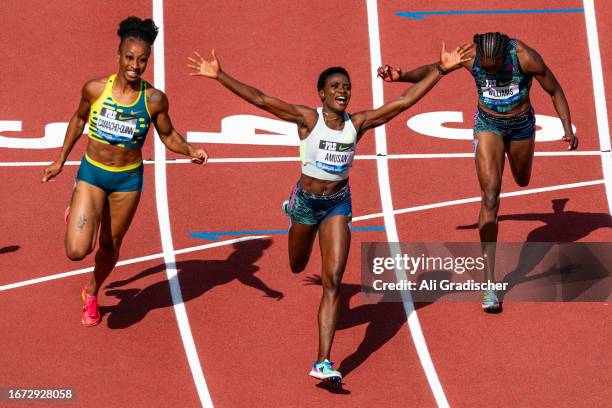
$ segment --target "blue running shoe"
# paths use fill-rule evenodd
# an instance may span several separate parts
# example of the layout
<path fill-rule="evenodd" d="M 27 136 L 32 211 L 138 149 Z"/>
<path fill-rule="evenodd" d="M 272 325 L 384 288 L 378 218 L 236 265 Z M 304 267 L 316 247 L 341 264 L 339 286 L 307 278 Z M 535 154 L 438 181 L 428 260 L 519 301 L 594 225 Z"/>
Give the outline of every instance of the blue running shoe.
<path fill-rule="evenodd" d="M 499 310 L 500 304 L 497 296 L 495 291 L 488 289 L 489 290 L 484 290 L 483 295 L 482 307 L 485 312 L 495 312 Z"/>
<path fill-rule="evenodd" d="M 315 362 L 309 374 L 311 376 L 318 379 L 334 383 L 341 383 L 342 379 L 342 376 L 340 372 L 333 369 L 333 363 L 326 359 L 322 362 Z"/>

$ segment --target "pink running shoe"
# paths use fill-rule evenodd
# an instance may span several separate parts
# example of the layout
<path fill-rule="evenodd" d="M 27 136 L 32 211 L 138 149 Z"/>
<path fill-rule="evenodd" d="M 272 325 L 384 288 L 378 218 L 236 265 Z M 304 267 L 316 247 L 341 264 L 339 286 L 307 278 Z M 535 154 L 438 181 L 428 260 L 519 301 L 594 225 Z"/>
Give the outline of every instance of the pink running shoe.
<path fill-rule="evenodd" d="M 87 284 L 82 291 L 83 307 L 82 324 L 87 327 L 96 325 L 100 323 L 101 319 L 98 307 L 97 296 L 94 296 L 86 294 Z"/>

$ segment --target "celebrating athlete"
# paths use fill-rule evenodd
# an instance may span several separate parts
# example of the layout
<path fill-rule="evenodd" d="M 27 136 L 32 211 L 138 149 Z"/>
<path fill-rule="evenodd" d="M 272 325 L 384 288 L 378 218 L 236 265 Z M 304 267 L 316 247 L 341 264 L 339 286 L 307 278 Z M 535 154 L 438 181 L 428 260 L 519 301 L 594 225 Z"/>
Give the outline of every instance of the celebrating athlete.
<path fill-rule="evenodd" d="M 351 236 L 349 225 L 352 215 L 351 195 L 348 181 L 349 171 L 354 157 L 356 145 L 367 130 L 384 124 L 414 104 L 438 82 L 444 73 L 457 67 L 467 59 L 463 58 L 472 47 L 466 45 L 457 48 L 452 52 L 447 52 L 443 46 L 439 64 L 428 68 L 419 82 L 405 90 L 401 96 L 374 110 L 368 110 L 349 115 L 347 110 L 351 97 L 351 82 L 347 71 L 340 67 L 331 67 L 320 73 L 316 89 L 323 105 L 317 109 L 301 105 L 293 105 L 277 98 L 266 95 L 257 89 L 239 81 L 223 71 L 214 49 L 209 62 L 196 53 L 190 60 L 189 66 L 193 69 L 192 75 L 214 79 L 244 100 L 282 119 L 296 124 L 300 140 L 301 176 L 283 207 L 291 221 L 288 242 L 290 268 L 296 274 L 306 268 L 317 232 L 322 256 L 322 285 L 323 291 L 318 312 L 319 340 L 318 356 L 309 374 L 315 378 L 335 382 L 341 382 L 341 375 L 329 360 L 338 314 L 340 284 L 348 257 Z"/>

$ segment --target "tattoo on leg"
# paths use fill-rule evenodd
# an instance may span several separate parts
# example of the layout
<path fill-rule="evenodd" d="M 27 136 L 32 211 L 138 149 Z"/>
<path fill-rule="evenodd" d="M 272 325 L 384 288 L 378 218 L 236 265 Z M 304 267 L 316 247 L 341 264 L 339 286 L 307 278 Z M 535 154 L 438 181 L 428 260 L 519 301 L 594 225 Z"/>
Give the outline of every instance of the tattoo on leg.
<path fill-rule="evenodd" d="M 77 227 L 80 231 L 82 234 L 84 226 L 87 222 L 87 219 L 82 213 L 79 217 L 78 224 L 77 222 Z"/>

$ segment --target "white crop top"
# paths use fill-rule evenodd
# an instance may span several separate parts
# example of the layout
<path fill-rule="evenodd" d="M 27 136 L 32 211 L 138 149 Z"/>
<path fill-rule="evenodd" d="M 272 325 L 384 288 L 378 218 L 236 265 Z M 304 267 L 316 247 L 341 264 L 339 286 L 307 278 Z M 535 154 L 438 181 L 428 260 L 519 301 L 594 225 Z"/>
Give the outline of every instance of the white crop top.
<path fill-rule="evenodd" d="M 314 178 L 331 181 L 337 181 L 347 179 L 348 175 L 354 156 L 357 139 L 357 132 L 348 114 L 344 112 L 344 128 L 341 130 L 330 129 L 325 123 L 323 116 L 322 107 L 316 109 L 319 116 L 316 125 L 307 138 L 300 141 L 300 156 L 302 164 L 302 173 Z"/>

